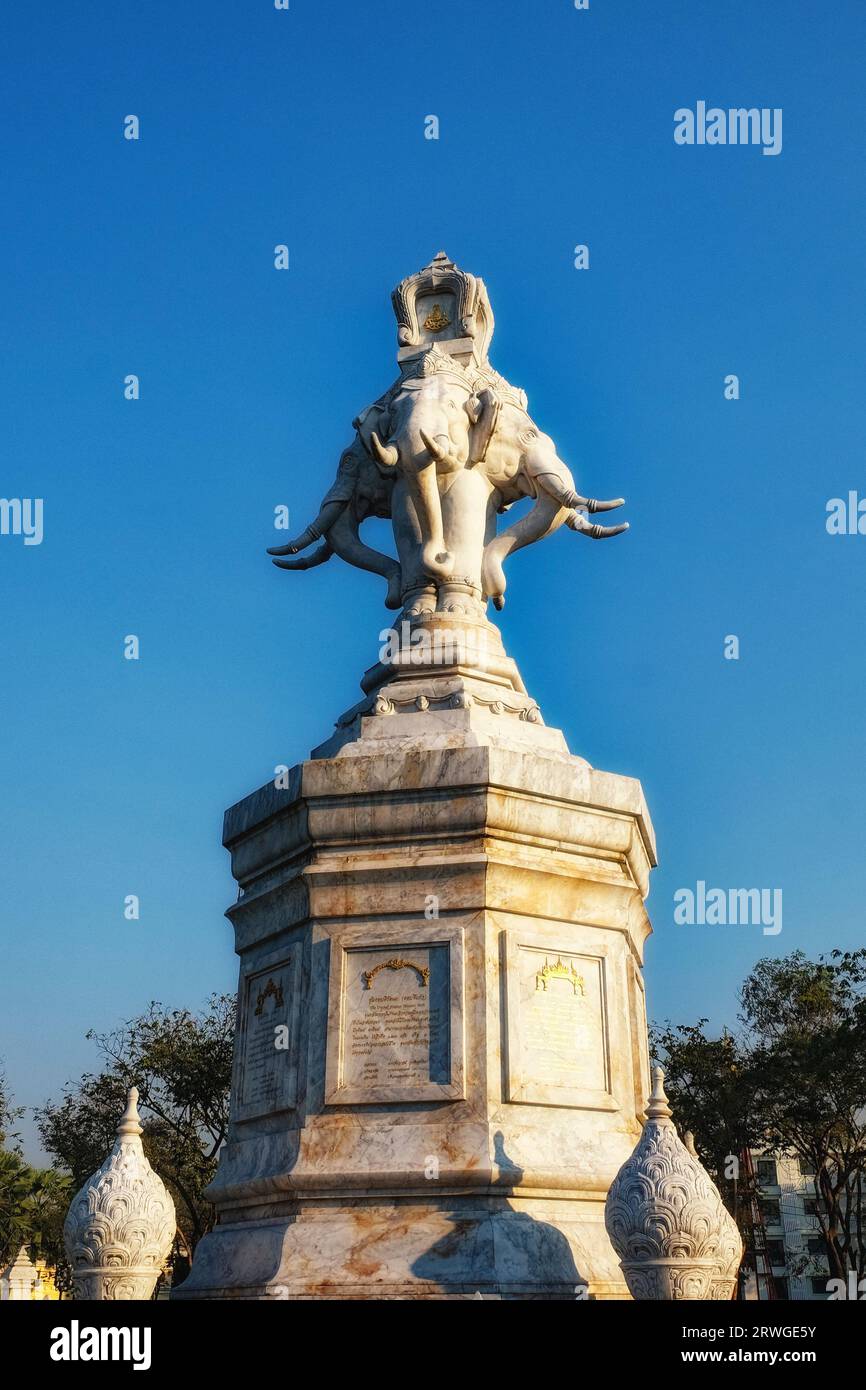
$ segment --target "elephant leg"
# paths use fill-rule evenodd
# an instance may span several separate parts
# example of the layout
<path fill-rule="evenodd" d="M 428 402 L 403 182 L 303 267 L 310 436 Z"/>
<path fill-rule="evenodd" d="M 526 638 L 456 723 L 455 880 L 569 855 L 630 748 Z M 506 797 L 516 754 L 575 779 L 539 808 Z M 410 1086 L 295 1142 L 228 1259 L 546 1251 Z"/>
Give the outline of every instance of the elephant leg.
<path fill-rule="evenodd" d="M 401 602 L 401 566 L 396 560 L 366 545 L 359 539 L 358 530 L 359 523 L 350 513 L 350 508 L 346 509 L 330 529 L 328 539 L 335 552 L 350 565 L 382 575 L 389 582 L 385 606 L 390 609 L 399 609 Z"/>
<path fill-rule="evenodd" d="M 501 609 L 504 604 L 504 592 L 507 585 L 502 564 L 510 553 L 547 536 L 557 529 L 566 519 L 566 513 L 557 500 L 545 492 L 539 495 L 530 511 L 512 526 L 491 540 L 485 548 L 482 561 L 482 583 L 484 594 L 491 598 L 496 608 Z"/>

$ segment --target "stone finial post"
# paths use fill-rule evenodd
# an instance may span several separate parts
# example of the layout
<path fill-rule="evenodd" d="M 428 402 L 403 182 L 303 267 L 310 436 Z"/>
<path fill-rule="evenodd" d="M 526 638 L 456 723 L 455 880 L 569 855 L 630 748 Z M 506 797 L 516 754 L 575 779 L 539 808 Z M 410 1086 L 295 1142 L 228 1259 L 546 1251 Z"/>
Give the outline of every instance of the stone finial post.
<path fill-rule="evenodd" d="M 656 1066 L 642 1134 L 634 1152 L 619 1171 L 609 1191 L 605 1212 L 606 1227 L 632 1297 L 641 1300 L 731 1299 L 742 1254 L 742 1242 L 736 1224 L 724 1206 L 719 1193 L 693 1149 L 679 1139 L 663 1085 L 664 1071 Z"/>
<path fill-rule="evenodd" d="M 170 1251 L 176 1228 L 174 1205 L 162 1181 L 152 1169 L 144 1153 L 141 1140 L 142 1129 L 137 1109 L 138 1091 L 133 1086 L 128 1095 L 127 1106 L 118 1125 L 115 1145 L 100 1169 L 83 1186 L 71 1203 L 64 1227 L 64 1243 L 73 1271 L 75 1299 L 82 1300 L 146 1300 L 151 1296 L 157 1278 Z"/>
<path fill-rule="evenodd" d="M 30 1259 L 26 1245 L 22 1245 L 15 1259 L 0 1273 L 0 1297 L 4 1301 L 29 1301 L 38 1298 L 39 1273 Z"/>

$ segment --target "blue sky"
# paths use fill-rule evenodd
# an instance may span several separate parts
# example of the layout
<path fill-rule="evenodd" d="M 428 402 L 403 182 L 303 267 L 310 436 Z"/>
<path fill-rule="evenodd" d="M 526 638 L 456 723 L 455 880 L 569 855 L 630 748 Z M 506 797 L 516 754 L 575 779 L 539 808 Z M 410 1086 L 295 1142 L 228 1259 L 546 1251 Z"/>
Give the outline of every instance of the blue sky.
<path fill-rule="evenodd" d="M 587 494 L 628 497 L 629 536 L 593 547 L 567 531 L 513 558 L 502 632 L 544 714 L 592 764 L 642 779 L 659 839 L 646 974 L 652 1015 L 732 1023 L 737 985 L 760 955 L 864 944 L 864 536 L 828 536 L 826 500 L 865 490 L 863 80 L 866 9 L 856 0 L 731 0 L 723 6 L 637 0 L 533 3 L 292 0 L 287 13 L 264 1 L 25 6 L 8 8 L 0 118 L 5 152 L 2 496 L 44 498 L 44 543 L 0 536 L 2 784 L 0 1055 L 19 1103 L 37 1104 L 96 1061 L 84 1034 L 142 1010 L 151 999 L 192 1007 L 236 982 L 230 928 L 220 915 L 235 894 L 220 839 L 222 810 L 327 736 L 334 718 L 354 701 L 384 617 L 381 581 L 333 563 L 308 575 L 278 573 L 264 555 L 278 503 L 303 527 L 331 481 L 353 417 L 395 377 L 391 287 L 442 249 L 487 282 L 497 322 L 491 360 L 528 398 Z M 783 889 L 784 928 L 674 926 L 673 893 L 698 882 Z M 783 150 L 675 145 L 673 112 L 697 104 L 783 108 Z M 141 140 L 123 140 L 123 116 L 140 116 Z M 590 245 L 590 270 L 573 269 L 574 244 Z M 141 660 L 123 660 L 125 634 L 140 636 Z M 140 375 L 141 400 L 123 400 L 126 374 Z M 291 270 L 273 269 L 275 244 L 290 246 Z M 124 897 L 140 896 L 141 920 L 124 920 Z M 726 374 L 740 376 L 740 400 L 723 399 Z M 722 658 L 728 633 L 740 636 L 740 660 Z M 439 116 L 440 140 L 424 140 L 426 115 Z"/>

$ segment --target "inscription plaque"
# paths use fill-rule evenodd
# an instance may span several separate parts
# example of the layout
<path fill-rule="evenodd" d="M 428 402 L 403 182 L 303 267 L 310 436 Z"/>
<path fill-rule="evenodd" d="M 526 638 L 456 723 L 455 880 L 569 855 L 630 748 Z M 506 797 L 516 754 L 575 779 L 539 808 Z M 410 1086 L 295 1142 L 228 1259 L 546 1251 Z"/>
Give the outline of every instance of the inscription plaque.
<path fill-rule="evenodd" d="M 242 980 L 239 1023 L 240 1033 L 240 1077 L 237 1118 L 243 1120 L 291 1108 L 296 1104 L 297 1068 L 295 950 L 276 958 L 268 956 Z"/>
<path fill-rule="evenodd" d="M 509 1032 L 508 1099 L 517 1102 L 597 1108 L 615 1108 L 610 1088 L 605 989 L 605 961 L 600 957 L 551 949 L 524 940 L 511 943 L 507 956 L 508 1022 Z"/>
<path fill-rule="evenodd" d="M 453 940 L 442 939 L 377 945 L 364 943 L 336 945 L 338 978 L 332 977 L 339 992 L 338 1017 L 331 1017 L 330 1028 L 337 1032 L 329 1040 L 328 1100 L 346 1103 L 453 1098 L 461 1066 L 456 1066 L 451 1032 L 455 967 Z"/>
<path fill-rule="evenodd" d="M 528 995 L 524 1005 L 523 1053 L 524 1065 L 548 1085 L 570 1087 L 577 1085 L 604 1086 L 605 1076 L 603 1040 L 598 1027 L 598 999 L 587 999 L 586 975 L 577 975 L 575 959 L 569 958 L 569 969 L 575 973 L 575 980 L 562 973 L 550 975 L 541 989 L 537 970 L 533 987 L 529 977 L 537 964 L 537 952 L 532 951 L 523 992 Z M 542 971 L 548 963 L 547 956 Z"/>

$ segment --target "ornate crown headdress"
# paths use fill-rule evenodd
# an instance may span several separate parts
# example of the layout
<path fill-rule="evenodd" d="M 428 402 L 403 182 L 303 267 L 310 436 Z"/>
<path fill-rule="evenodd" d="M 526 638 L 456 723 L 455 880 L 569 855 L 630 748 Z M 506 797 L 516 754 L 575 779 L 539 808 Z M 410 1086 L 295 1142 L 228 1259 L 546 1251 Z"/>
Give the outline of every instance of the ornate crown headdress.
<path fill-rule="evenodd" d="M 486 362 L 494 325 L 493 313 L 484 283 L 480 278 L 462 270 L 441 250 L 427 266 L 402 280 L 392 293 L 392 302 L 398 325 L 398 360 L 404 360 L 433 342 L 448 342 L 450 351 L 470 354 L 477 364 Z"/>

